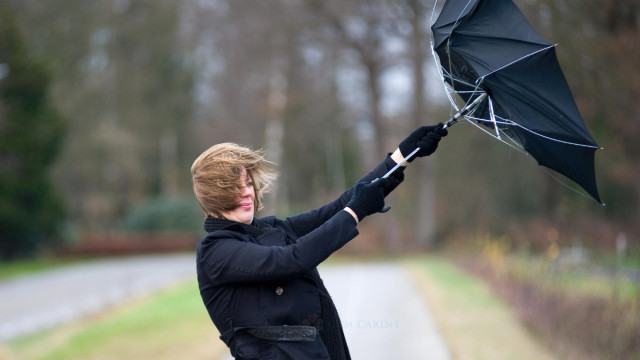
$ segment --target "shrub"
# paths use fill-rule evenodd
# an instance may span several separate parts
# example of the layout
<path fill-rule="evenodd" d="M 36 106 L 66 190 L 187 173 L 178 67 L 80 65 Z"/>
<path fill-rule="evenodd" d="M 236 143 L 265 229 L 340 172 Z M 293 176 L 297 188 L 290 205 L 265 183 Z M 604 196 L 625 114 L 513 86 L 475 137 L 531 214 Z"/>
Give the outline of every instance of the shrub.
<path fill-rule="evenodd" d="M 132 232 L 155 232 L 178 231 L 185 231 L 192 232 L 196 234 L 202 234 L 204 230 L 202 226 L 204 216 L 197 203 L 192 197 L 182 197 L 162 196 L 150 200 L 135 207 L 128 213 L 125 219 L 125 230 Z"/>
<path fill-rule="evenodd" d="M 636 359 L 640 357 L 640 304 L 634 289 L 622 291 L 628 287 L 626 283 L 617 278 L 611 278 L 607 281 L 609 288 L 599 287 L 598 291 L 580 286 L 580 282 L 592 282 L 593 274 L 585 273 L 581 274 L 567 273 L 559 267 L 551 266 L 538 266 L 532 261 L 506 261 L 500 271 L 496 271 L 491 262 L 476 258 L 463 261 L 462 266 L 484 278 L 500 296 L 506 300 L 515 308 L 523 322 L 531 329 L 551 348 L 567 359 Z M 520 269 L 524 265 L 527 270 Z"/>

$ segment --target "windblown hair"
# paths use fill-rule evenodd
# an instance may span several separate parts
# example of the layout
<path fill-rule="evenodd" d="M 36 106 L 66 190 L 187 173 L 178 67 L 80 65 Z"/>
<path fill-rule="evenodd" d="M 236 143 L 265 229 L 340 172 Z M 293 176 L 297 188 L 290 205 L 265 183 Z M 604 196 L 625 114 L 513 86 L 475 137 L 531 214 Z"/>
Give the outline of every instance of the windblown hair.
<path fill-rule="evenodd" d="M 241 171 L 243 167 L 252 181 L 255 194 L 254 208 L 256 212 L 263 208 L 262 201 L 263 196 L 269 189 L 272 182 L 276 176 L 276 172 L 268 166 L 273 163 L 266 161 L 263 150 L 255 150 L 232 143 L 220 143 L 204 151 L 194 162 L 191 168 L 194 195 L 207 216 L 222 217 L 222 213 L 232 210 L 237 207 L 237 200 L 241 193 L 242 185 L 240 179 Z"/>

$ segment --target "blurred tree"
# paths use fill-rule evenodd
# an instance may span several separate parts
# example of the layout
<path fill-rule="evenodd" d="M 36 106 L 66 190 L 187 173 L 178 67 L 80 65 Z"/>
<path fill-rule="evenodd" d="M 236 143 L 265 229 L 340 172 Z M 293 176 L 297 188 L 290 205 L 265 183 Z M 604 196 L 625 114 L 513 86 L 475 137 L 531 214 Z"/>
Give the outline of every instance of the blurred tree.
<path fill-rule="evenodd" d="M 205 147 L 217 142 L 232 141 L 265 148 L 268 158 L 276 162 L 281 175 L 277 183 L 276 192 L 267 199 L 272 211 L 287 215 L 291 208 L 304 209 L 318 205 L 337 192 L 344 190 L 344 184 L 354 180 L 352 173 L 359 174 L 359 169 L 344 165 L 345 158 L 353 159 L 358 145 L 352 146 L 351 131 L 340 101 L 336 83 L 336 68 L 339 64 L 337 44 L 325 41 L 321 34 L 324 29 L 316 16 L 294 2 L 275 0 L 251 3 L 239 1 L 219 1 L 212 7 L 196 5 L 199 26 L 197 38 L 203 76 L 198 79 L 199 110 L 196 115 L 196 139 Z M 356 161 L 349 160 L 350 166 Z"/>
<path fill-rule="evenodd" d="M 589 213 L 593 216 L 604 216 L 610 219 L 640 223 L 640 171 L 640 147 L 637 139 L 640 134 L 640 122 L 632 120 L 640 117 L 640 107 L 635 99 L 640 95 L 640 72 L 637 65 L 640 61 L 640 0 L 584 2 L 577 0 L 564 0 L 558 1 L 540 0 L 533 2 L 523 2 L 522 7 L 537 29 L 548 39 L 559 44 L 558 57 L 584 119 L 596 140 L 605 149 L 596 153 L 596 166 L 601 197 L 608 205 L 604 210 L 585 206 L 582 198 L 576 198 L 569 204 L 574 213 Z M 556 183 L 549 183 L 545 191 L 558 188 Z M 562 208 L 557 201 L 546 206 L 558 209 Z"/>
<path fill-rule="evenodd" d="M 199 153 L 216 142 L 231 141 L 266 149 L 282 175 L 268 211 L 286 215 L 323 203 L 344 189 L 415 126 L 446 120 L 447 100 L 434 94 L 427 69 L 434 65 L 428 55 L 431 0 L 369 1 L 249 0 L 186 1 L 66 0 L 64 8 L 58 2 L 3 0 L 11 3 L 31 52 L 52 64 L 51 97 L 69 123 L 69 132 L 53 172 L 69 206 L 69 217 L 81 230 L 100 231 L 123 228 L 125 216 L 137 205 L 161 197 L 189 192 L 188 166 Z M 402 219 L 398 228 L 414 228 L 385 234 L 391 240 L 408 233 L 415 240 L 429 240 L 437 233 L 482 228 L 501 231 L 511 222 L 525 222 L 540 216 L 560 221 L 587 216 L 626 221 L 640 218 L 640 150 L 637 145 L 639 107 L 635 100 L 639 91 L 637 0 L 587 3 L 579 0 L 515 0 L 536 28 L 550 41 L 559 43 L 559 59 L 587 124 L 605 150 L 597 153 L 598 180 L 603 197 L 610 205 L 604 210 L 566 190 L 533 163 L 462 123 L 452 128 L 435 156 L 407 170 L 407 184 L 394 193 L 394 210 L 386 216 Z M 396 110 L 389 111 L 390 79 L 400 79 L 407 89 L 395 100 Z"/>
<path fill-rule="evenodd" d="M 381 105 L 383 89 L 382 74 L 393 62 L 398 60 L 390 56 L 387 50 L 385 41 L 394 35 L 395 26 L 391 11 L 384 1 L 321 2 L 313 1 L 308 1 L 307 6 L 325 19 L 324 22 L 336 33 L 336 40 L 340 41 L 343 47 L 353 52 L 365 75 L 367 99 L 367 116 L 373 135 L 373 146 L 365 150 L 367 166 L 372 166 L 387 150 L 387 125 L 381 110 Z"/>
<path fill-rule="evenodd" d="M 69 214 L 80 230 L 101 231 L 120 228 L 129 207 L 156 195 L 189 192 L 188 173 L 194 147 L 189 130 L 193 107 L 193 61 L 182 33 L 181 3 L 170 1 L 112 1 L 100 0 L 91 2 L 70 0 L 64 8 L 53 2 L 32 3 L 14 2 L 14 6 L 21 15 L 22 26 L 30 35 L 30 44 L 38 54 L 49 57 L 55 76 L 54 98 L 70 121 L 70 129 L 61 157 L 55 167 L 56 180 L 62 187 L 69 204 Z"/>
<path fill-rule="evenodd" d="M 0 260 L 17 258 L 31 255 L 44 246 L 54 244 L 59 238 L 59 231 L 65 219 L 63 203 L 52 185 L 49 172 L 52 164 L 58 152 L 65 129 L 63 118 L 59 115 L 50 103 L 48 92 L 50 82 L 48 70 L 44 64 L 31 58 L 23 43 L 13 17 L 13 11 L 4 1 L 0 1 L 0 209 Z"/>
<path fill-rule="evenodd" d="M 396 2 L 399 21 L 403 20 L 408 30 L 407 41 L 410 45 L 407 58 L 411 65 L 413 76 L 413 106 L 411 116 L 411 128 L 416 128 L 423 125 L 431 125 L 428 119 L 431 117 L 427 110 L 426 77 L 425 64 L 430 60 L 429 51 L 428 15 L 431 7 L 436 5 L 430 0 L 406 0 Z M 434 244 L 437 226 L 436 205 L 436 167 L 434 162 L 438 158 L 434 157 L 426 161 L 417 162 L 415 174 L 412 178 L 416 183 L 415 196 L 411 196 L 411 204 L 415 211 L 412 220 L 414 232 L 413 236 L 417 245 L 424 248 Z"/>
<path fill-rule="evenodd" d="M 340 68 L 345 73 L 361 73 L 361 85 L 359 91 L 363 92 L 356 126 L 360 129 L 361 149 L 364 164 L 358 168 L 365 169 L 373 167 L 388 151 L 392 151 L 395 145 L 391 144 L 394 140 L 388 118 L 384 116 L 382 108 L 384 85 L 382 78 L 385 71 L 393 65 L 401 62 L 400 57 L 396 57 L 388 51 L 390 42 L 397 38 L 396 19 L 390 6 L 384 1 L 353 1 L 349 2 L 331 1 L 307 1 L 302 2 L 306 8 L 318 17 L 326 43 L 337 42 L 343 54 Z M 398 251 L 401 247 L 395 217 L 390 217 L 383 228 L 388 248 L 393 251 Z M 355 88 L 355 79 L 342 79 L 343 83 L 348 84 L 348 88 Z"/>

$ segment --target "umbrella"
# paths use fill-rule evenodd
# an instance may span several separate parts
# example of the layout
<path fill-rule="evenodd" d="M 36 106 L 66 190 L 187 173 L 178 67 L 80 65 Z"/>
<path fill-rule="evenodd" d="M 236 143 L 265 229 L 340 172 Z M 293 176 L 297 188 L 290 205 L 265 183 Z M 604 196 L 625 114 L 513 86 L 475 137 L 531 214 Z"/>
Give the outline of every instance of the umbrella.
<path fill-rule="evenodd" d="M 446 126 L 450 126 L 461 118 L 476 124 L 494 137 L 520 149 L 534 157 L 539 164 L 554 170 L 574 181 L 596 200 L 601 203 L 596 184 L 594 164 L 594 153 L 599 147 L 588 131 L 582 119 L 556 57 L 555 46 L 547 42 L 534 30 L 511 0 L 447 0 L 438 18 L 432 26 L 434 55 L 439 59 L 441 72 L 450 99 L 457 110 L 456 99 L 450 94 L 457 93 L 465 102 L 465 106 L 447 122 Z"/>

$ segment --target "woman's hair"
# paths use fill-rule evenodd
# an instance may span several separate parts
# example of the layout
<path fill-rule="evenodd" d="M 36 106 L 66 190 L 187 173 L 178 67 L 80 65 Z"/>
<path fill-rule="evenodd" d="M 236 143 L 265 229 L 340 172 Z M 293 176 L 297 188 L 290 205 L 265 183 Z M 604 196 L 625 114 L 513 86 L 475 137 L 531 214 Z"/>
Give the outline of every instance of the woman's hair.
<path fill-rule="evenodd" d="M 222 217 L 222 213 L 235 209 L 238 205 L 237 200 L 241 194 L 241 187 L 245 184 L 241 184 L 240 177 L 242 169 L 246 169 L 248 175 L 252 182 L 255 193 L 255 201 L 254 208 L 256 212 L 262 208 L 262 196 L 269 190 L 270 184 L 277 174 L 268 166 L 272 163 L 265 159 L 262 150 L 255 150 L 232 143 L 222 143 L 213 146 L 202 153 L 194 162 L 191 168 L 194 195 L 207 216 Z"/>

